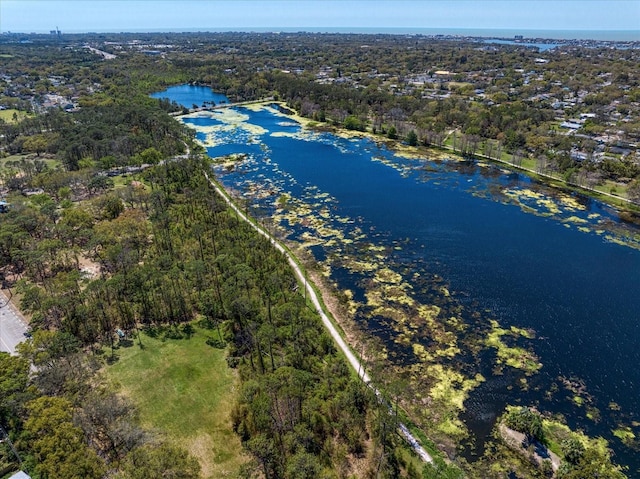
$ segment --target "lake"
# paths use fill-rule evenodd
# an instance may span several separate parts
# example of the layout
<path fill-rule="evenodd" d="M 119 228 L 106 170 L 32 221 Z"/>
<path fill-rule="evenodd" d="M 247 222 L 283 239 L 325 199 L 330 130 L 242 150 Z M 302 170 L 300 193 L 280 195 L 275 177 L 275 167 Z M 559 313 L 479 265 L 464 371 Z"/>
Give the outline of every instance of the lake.
<path fill-rule="evenodd" d="M 185 84 L 172 87 L 168 90 L 164 92 L 158 92 L 151 95 L 154 98 L 167 98 L 187 108 L 191 108 L 195 106 L 200 107 L 213 102 L 217 105 L 221 103 L 228 103 L 228 99 L 225 95 L 214 92 L 208 86 L 192 85 Z"/>
<path fill-rule="evenodd" d="M 241 196 L 254 216 L 271 219 L 281 237 L 298 244 L 315 257 L 323 274 L 335 285 L 357 324 L 379 340 L 391 366 L 402 366 L 407 373 L 407 393 L 423 395 L 422 387 L 450 388 L 435 402 L 463 398 L 465 407 L 459 409 L 461 421 L 453 420 L 441 429 L 455 435 L 466 426 L 476 442 L 463 451 L 469 459 L 481 451 L 496 418 L 507 404 L 536 405 L 540 410 L 563 415 L 570 426 L 609 440 L 616 462 L 630 466 L 630 477 L 640 468 L 638 453 L 618 439 L 624 429 L 640 436 L 640 320 L 640 230 L 620 220 L 614 209 L 590 198 L 548 187 L 504 167 L 449 157 L 442 153 L 421 153 L 405 148 L 398 154 L 368 138 L 338 136 L 308 130 L 273 106 L 225 109 L 183 117 L 213 158 L 225 157 L 213 170 L 226 188 Z M 193 87 L 182 86 L 156 94 L 181 103 L 175 91 L 190 98 L 184 106 L 205 101 Z M 227 156 L 242 153 L 241 159 Z"/>

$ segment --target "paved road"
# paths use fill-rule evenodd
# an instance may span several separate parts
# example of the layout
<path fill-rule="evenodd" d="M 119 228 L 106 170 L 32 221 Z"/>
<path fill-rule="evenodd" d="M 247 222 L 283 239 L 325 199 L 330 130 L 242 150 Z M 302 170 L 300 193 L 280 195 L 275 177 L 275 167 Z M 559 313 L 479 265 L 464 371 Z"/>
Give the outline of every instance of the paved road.
<path fill-rule="evenodd" d="M 239 209 L 226 192 L 214 182 L 210 180 L 205 171 L 205 176 L 210 183 L 242 220 L 246 221 L 250 225 L 259 233 L 267 238 L 274 246 L 279 251 L 285 255 L 290 265 L 301 283 L 305 285 L 307 296 L 312 302 L 319 315 L 324 325 L 348 361 L 364 383 L 372 389 L 378 398 L 382 399 L 382 394 L 372 383 L 370 378 L 360 361 L 354 354 L 349 346 L 344 340 L 334 325 L 325 313 L 323 308 L 312 284 L 308 282 L 302 270 L 291 253 L 285 249 L 283 245 L 260 226 L 254 223 Z M 425 462 L 432 463 L 433 459 L 430 455 L 420 444 L 404 424 L 399 423 L 398 428 L 400 433 L 411 446 L 419 457 Z"/>
<path fill-rule="evenodd" d="M 0 350 L 11 354 L 15 354 L 15 349 L 16 345 L 25 340 L 25 334 L 29 328 L 21 313 L 10 303 L 7 295 L 4 291 L 0 291 Z"/>

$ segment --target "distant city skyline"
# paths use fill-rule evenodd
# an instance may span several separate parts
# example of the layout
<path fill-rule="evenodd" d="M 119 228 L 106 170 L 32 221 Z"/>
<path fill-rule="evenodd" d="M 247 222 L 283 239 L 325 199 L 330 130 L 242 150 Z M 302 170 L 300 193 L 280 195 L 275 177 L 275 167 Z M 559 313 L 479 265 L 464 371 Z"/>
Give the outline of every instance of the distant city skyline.
<path fill-rule="evenodd" d="M 640 40 L 640 0 L 350 0 L 73 0 L 1 0 L 0 5 L 0 32 L 46 33 L 57 28 L 68 33 L 96 32 L 191 31 L 209 31 L 265 29 L 339 30 L 384 29 L 488 29 L 492 30 L 597 31 L 607 30 L 636 31 Z"/>

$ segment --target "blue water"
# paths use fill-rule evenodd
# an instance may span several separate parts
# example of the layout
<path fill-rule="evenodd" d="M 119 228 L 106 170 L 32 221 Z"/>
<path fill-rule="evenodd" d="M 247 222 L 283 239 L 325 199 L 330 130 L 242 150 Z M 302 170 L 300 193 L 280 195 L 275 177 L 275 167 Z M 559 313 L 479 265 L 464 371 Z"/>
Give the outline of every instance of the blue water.
<path fill-rule="evenodd" d="M 204 102 L 215 102 L 216 105 L 223 103 L 229 103 L 229 99 L 224 95 L 213 91 L 210 87 L 204 86 L 194 86 L 186 84 L 184 85 L 173 86 L 163 91 L 154 93 L 150 97 L 157 98 L 167 98 L 187 108 L 192 108 L 194 104 L 198 107 L 202 107 Z"/>
<path fill-rule="evenodd" d="M 320 240 L 308 248 L 318 261 L 331 268 L 330 278 L 341 289 L 351 289 L 357 301 L 365 302 L 371 277 L 350 267 L 345 257 L 372 258 L 367 245 L 383 247 L 386 266 L 412 281 L 411 296 L 423 304 L 441 304 L 481 331 L 492 318 L 508 329 L 511 325 L 536 331 L 536 338 L 520 344 L 536 352 L 544 368 L 528 379 L 528 390 L 516 387 L 523 374 L 505 367 L 501 374 L 492 374 L 492 350 L 463 352 L 456 365 L 467 372 L 477 369 L 488 379 L 470 395 L 463 419 L 475 435 L 479 449 L 505 404 L 534 404 L 544 411 L 563 414 L 570 426 L 609 440 L 617 462 L 631 466 L 630 477 L 640 468 L 639 456 L 612 435 L 612 429 L 640 420 L 640 295 L 635 293 L 640 282 L 640 252 L 636 236 L 640 231 L 619 221 L 615 211 L 600 202 L 578 196 L 570 197 L 579 203 L 579 208 L 561 206 L 557 211 L 531 210 L 525 198 L 518 204 L 508 194 L 529 191 L 555 201 L 563 194 L 503 168 L 469 162 L 401 158 L 369 139 L 342 139 L 326 133 L 305 133 L 298 124 L 272 111 L 236 110 L 264 129 L 266 133 L 237 128 L 227 133 L 226 142 L 206 149 L 212 157 L 244 152 L 249 158 L 232 169 L 217 167 L 215 172 L 226 187 L 244 193 L 254 214 L 273 217 L 289 240 L 304 242 L 311 235 Z M 402 344 L 391 320 L 366 314 L 370 311 L 363 306 L 355 317 L 388 347 L 390 361 L 408 364 L 417 360 L 410 348 Z M 304 219 L 293 224 L 275 207 L 276 199 L 285 193 L 295 202 L 325 216 L 326 226 L 340 231 L 340 238 L 313 228 L 313 221 Z M 586 405 L 600 412 L 599 421 L 587 418 L 587 408 L 571 401 L 574 394 L 563 383 L 569 380 L 580 389 Z M 220 122 L 202 117 L 184 120 L 191 125 L 214 125 Z M 427 332 L 416 331 L 415 341 L 428 344 Z M 443 284 L 452 294 L 446 298 L 440 293 Z M 472 333 L 462 343 L 470 344 Z M 628 239 L 631 246 L 617 243 Z"/>

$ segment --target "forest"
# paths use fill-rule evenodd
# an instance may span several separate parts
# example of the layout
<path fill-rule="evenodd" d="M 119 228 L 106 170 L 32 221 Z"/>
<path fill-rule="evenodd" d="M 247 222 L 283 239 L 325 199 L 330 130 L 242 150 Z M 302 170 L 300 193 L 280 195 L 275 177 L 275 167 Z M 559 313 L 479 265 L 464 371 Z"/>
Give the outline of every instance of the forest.
<path fill-rule="evenodd" d="M 227 364 L 238 372 L 242 385 L 233 414 L 233 427 L 256 460 L 264 477 L 318 477 L 322 470 L 349 471 L 353 457 L 359 457 L 363 469 L 392 478 L 413 470 L 396 450 L 399 439 L 391 432 L 393 419 L 366 386 L 354 377 L 315 315 L 306 306 L 285 258 L 229 212 L 204 178 L 207 161 L 196 157 L 151 168 L 143 176 L 151 191 L 133 188 L 126 201 L 112 193 L 94 198 L 86 206 L 69 205 L 56 212 L 63 200 L 36 200 L 37 206 L 16 206 L 2 224 L 4 277 L 21 277 L 15 286 L 23 309 L 31 315 L 32 338 L 20 347 L 20 357 L 4 355 L 2 424 L 7 424 L 25 464 L 42 477 L 97 477 L 143 477 L 155 477 L 171 463 L 173 477 L 199 477 L 197 463 L 176 446 L 160 441 L 137 424 L 131 405 L 109 388 L 99 373 L 101 361 L 109 361 L 120 346 L 115 330 L 139 339 L 142 330 L 168 335 L 185 334 L 193 321 L 212 332 L 211 347 L 227 347 Z M 99 265 L 100 274 L 89 279 L 78 266 L 87 261 Z M 38 369 L 34 377 L 29 379 L 29 363 Z"/>
<path fill-rule="evenodd" d="M 632 200 L 640 171 L 635 150 L 626 155 L 581 163 L 571 158 L 571 149 L 597 148 L 590 138 L 564 136 L 548 128 L 557 119 L 552 107 L 525 102 L 526 92 L 509 87 L 518 81 L 513 64 L 529 69 L 535 62 L 535 53 L 516 49 L 476 52 L 476 45 L 389 37 L 247 35 L 158 35 L 147 40 L 175 45 L 166 55 L 152 56 L 135 49 L 117 49 L 107 41 L 125 45 L 135 37 L 128 36 L 71 38 L 65 47 L 37 37 L 30 43 L 0 42 L 4 62 L 0 68 L 0 104 L 26 113 L 19 121 L 0 121 L 0 179 L 3 196 L 11 206 L 0 220 L 0 281 L 30 319 L 30 338 L 19 346 L 18 357 L 0 353 L 0 423 L 8 439 L 0 446 L 0 477 L 20 467 L 36 478 L 203 477 L 201 457 L 170 436 L 151 429 L 140 420 L 142 408 L 110 382 L 108 370 L 130 349 L 144 350 L 149 338 L 186 342 L 205 334 L 208 347 L 225 352 L 225 365 L 238 383 L 229 423 L 249 457 L 233 477 L 297 478 L 398 477 L 418 478 L 499 477 L 516 469 L 520 477 L 550 477 L 554 472 L 499 444 L 474 465 L 440 451 L 438 445 L 424 441 L 437 458 L 434 466 L 420 463 L 397 433 L 398 414 L 357 379 L 308 305 L 285 258 L 226 207 L 204 175 L 211 164 L 191 132 L 169 116 L 182 108 L 147 95 L 165 86 L 187 82 L 206 84 L 238 101 L 273 96 L 320 125 L 367 131 L 410 143 L 443 147 L 447 130 L 459 132 L 458 151 L 474 155 L 483 145 L 532 158 L 544 155 L 544 167 L 599 182 L 615 179 Z M 612 70 L 629 89 L 604 88 L 586 103 L 604 105 L 616 99 L 635 103 L 639 92 L 632 51 L 600 51 L 599 61 L 571 57 L 584 74 L 570 87 L 579 92 L 602 70 Z M 462 76 L 434 88 L 450 95 L 431 100 L 417 93 L 398 94 L 407 77 L 437 65 L 444 70 L 503 70 L 505 75 L 480 85 L 492 92 L 494 104 L 468 100 L 469 88 Z M 556 477 L 625 477 L 605 450 L 567 434 L 561 448 L 566 462 Z M 535 412 L 510 413 L 504 422 L 530 439 L 544 440 Z M 89 40 L 118 56 L 107 61 L 80 47 Z M 74 106 L 41 107 L 46 95 L 58 95 Z M 317 83 L 317 65 L 330 65 L 332 82 Z M 605 127 L 604 112 L 591 123 L 594 130 Z M 398 87 L 385 88 L 388 79 Z"/>

